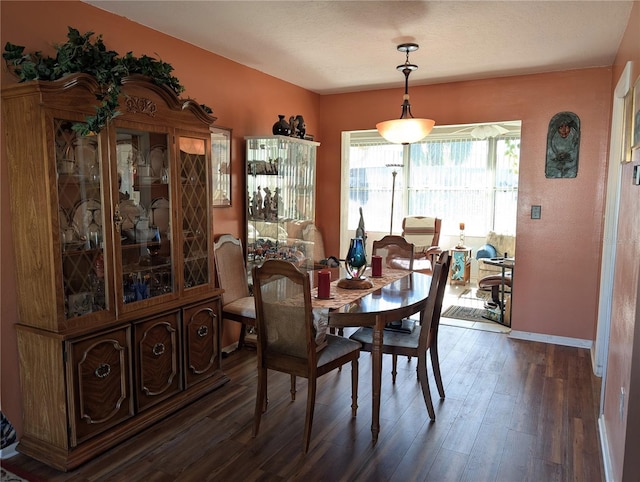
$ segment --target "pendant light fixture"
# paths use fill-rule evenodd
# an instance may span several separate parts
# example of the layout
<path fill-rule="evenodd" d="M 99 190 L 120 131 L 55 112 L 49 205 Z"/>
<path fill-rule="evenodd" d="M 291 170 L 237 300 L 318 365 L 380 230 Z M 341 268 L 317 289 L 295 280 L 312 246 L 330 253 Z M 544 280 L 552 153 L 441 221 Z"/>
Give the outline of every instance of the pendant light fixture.
<path fill-rule="evenodd" d="M 414 118 L 411 112 L 411 106 L 409 101 L 408 86 L 408 81 L 410 73 L 418 68 L 417 65 L 409 63 L 409 52 L 415 51 L 419 48 L 418 44 L 412 43 L 404 43 L 397 46 L 397 50 L 406 53 L 406 59 L 404 64 L 397 66 L 397 70 L 401 70 L 405 77 L 405 92 L 403 98 L 401 117 L 398 119 L 381 122 L 375 125 L 379 133 L 389 142 L 401 144 L 408 144 L 416 142 L 427 136 L 431 131 L 435 125 L 435 121 L 431 119 L 426 119 Z"/>

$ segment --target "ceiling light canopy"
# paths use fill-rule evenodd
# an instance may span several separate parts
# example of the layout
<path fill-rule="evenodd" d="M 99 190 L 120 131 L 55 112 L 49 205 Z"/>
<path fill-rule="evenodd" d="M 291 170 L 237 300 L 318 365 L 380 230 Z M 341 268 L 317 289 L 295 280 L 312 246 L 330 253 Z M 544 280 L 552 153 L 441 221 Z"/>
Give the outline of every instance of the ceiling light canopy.
<path fill-rule="evenodd" d="M 381 122 L 375 125 L 379 133 L 387 140 L 392 143 L 407 144 L 419 141 L 428 135 L 435 125 L 435 121 L 431 119 L 414 118 L 411 112 L 411 106 L 409 101 L 408 86 L 408 81 L 410 73 L 418 68 L 417 65 L 409 63 L 409 52 L 415 51 L 419 48 L 418 44 L 412 43 L 405 43 L 398 45 L 397 50 L 406 53 L 406 59 L 404 64 L 397 66 L 397 70 L 401 70 L 405 77 L 405 92 L 403 98 L 401 117 L 398 119 Z"/>

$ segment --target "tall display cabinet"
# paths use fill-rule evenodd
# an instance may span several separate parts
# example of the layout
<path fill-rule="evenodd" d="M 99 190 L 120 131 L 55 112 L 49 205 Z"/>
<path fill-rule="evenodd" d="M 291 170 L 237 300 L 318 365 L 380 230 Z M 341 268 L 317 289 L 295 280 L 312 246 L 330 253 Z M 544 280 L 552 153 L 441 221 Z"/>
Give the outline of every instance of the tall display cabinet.
<path fill-rule="evenodd" d="M 291 137 L 275 135 L 274 136 L 246 137 L 247 229 L 246 243 L 247 255 L 247 269 L 250 273 L 253 266 L 261 264 L 264 260 L 270 258 L 287 259 L 304 268 L 314 268 L 314 251 L 316 154 L 318 142 Z"/>
<path fill-rule="evenodd" d="M 16 257 L 19 318 L 17 328 L 24 427 L 18 450 L 61 470 L 70 470 L 229 380 L 221 370 L 220 331 L 220 291 L 214 286 L 211 145 L 211 126 L 215 119 L 194 102 L 178 99 L 173 92 L 142 77 L 126 78 L 120 103 L 121 114 L 97 135 L 79 136 L 72 126 L 95 112 L 95 94 L 100 88 L 93 78 L 82 73 L 54 82 L 26 82 L 2 90 L 3 121 L 7 132 L 5 143 L 9 161 L 13 237 Z"/>

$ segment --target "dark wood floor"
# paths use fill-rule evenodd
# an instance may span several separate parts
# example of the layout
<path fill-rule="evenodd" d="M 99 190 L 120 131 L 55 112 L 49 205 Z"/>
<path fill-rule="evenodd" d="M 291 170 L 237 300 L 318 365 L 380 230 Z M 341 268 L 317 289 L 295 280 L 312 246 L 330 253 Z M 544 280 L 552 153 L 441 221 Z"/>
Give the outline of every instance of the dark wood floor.
<path fill-rule="evenodd" d="M 326 375 L 320 380 L 310 452 L 305 457 L 301 452 L 307 381 L 300 380 L 297 401 L 289 402 L 289 376 L 271 372 L 269 380 L 269 409 L 263 417 L 260 434 L 253 440 L 251 433 L 256 388 L 255 353 L 247 348 L 224 359 L 225 370 L 232 382 L 71 473 L 62 474 L 20 454 L 9 460 L 44 480 L 139 481 L 283 481 L 287 480 L 366 481 L 604 481 L 597 430 L 597 408 L 601 381 L 592 375 L 588 350 L 509 339 L 506 335 L 442 325 L 439 345 L 446 398 L 442 403 L 435 399 L 437 421 L 430 424 L 415 374 L 416 360 L 400 359 L 397 385 L 391 385 L 389 357 L 384 360 L 380 439 L 376 445 L 371 444 L 370 354 L 363 352 L 360 358 L 359 408 L 357 418 L 351 419 L 349 367 Z M 432 381 L 432 393 L 438 397 Z"/>

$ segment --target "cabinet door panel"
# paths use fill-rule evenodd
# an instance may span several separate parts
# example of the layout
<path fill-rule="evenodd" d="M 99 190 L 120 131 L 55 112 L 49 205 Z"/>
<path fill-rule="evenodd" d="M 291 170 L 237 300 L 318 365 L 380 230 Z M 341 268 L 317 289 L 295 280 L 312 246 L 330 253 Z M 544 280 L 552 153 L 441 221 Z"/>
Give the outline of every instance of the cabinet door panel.
<path fill-rule="evenodd" d="M 316 153 L 319 143 L 290 137 L 276 136 L 257 137 L 250 136 L 246 138 L 246 171 L 247 193 L 246 201 L 247 225 L 247 237 L 245 243 L 247 254 L 246 266 L 250 278 L 253 265 L 261 265 L 267 258 L 277 258 L 289 260 L 301 268 L 313 269 L 324 253 L 315 253 L 315 231 L 307 229 L 315 223 L 315 195 Z"/>
<path fill-rule="evenodd" d="M 178 325 L 179 315 L 177 312 L 135 324 L 134 333 L 137 365 L 136 366 L 136 385 L 137 409 L 142 410 L 153 405 L 179 391 L 181 387 L 179 364 L 179 338 Z"/>
<path fill-rule="evenodd" d="M 210 207 L 212 203 L 211 184 L 211 171 L 207 153 L 211 150 L 210 143 L 205 139 L 184 135 L 179 137 L 180 175 L 180 207 L 182 230 L 181 234 L 183 266 L 182 278 L 183 290 L 190 291 L 207 290 L 213 288 L 213 257 L 211 251 L 212 241 L 210 236 L 212 220 Z"/>
<path fill-rule="evenodd" d="M 214 374 L 220 368 L 221 362 L 219 328 L 220 330 L 219 307 L 219 299 L 207 303 L 186 308 L 183 316 L 185 331 L 185 378 L 186 388 L 195 383 Z"/>
<path fill-rule="evenodd" d="M 67 373 L 72 385 L 70 405 L 71 445 L 75 446 L 79 443 L 119 423 L 133 415 L 133 406 L 131 392 L 130 327 L 126 327 L 81 340 L 68 342 L 66 347 L 68 355 Z"/>

